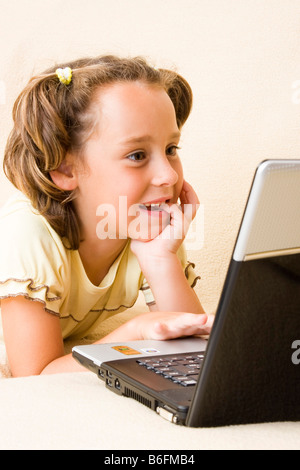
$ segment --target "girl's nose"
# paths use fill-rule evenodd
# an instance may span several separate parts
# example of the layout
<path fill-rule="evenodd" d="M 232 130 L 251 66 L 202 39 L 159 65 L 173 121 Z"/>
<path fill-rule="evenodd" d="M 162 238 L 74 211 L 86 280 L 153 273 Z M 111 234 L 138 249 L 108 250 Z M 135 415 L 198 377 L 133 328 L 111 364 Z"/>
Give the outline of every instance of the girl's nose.
<path fill-rule="evenodd" d="M 156 161 L 154 168 L 152 180 L 152 184 L 155 186 L 172 186 L 176 184 L 178 180 L 178 175 L 177 171 L 173 168 L 169 161 L 165 156 L 164 158 L 160 160 L 159 165 Z"/>

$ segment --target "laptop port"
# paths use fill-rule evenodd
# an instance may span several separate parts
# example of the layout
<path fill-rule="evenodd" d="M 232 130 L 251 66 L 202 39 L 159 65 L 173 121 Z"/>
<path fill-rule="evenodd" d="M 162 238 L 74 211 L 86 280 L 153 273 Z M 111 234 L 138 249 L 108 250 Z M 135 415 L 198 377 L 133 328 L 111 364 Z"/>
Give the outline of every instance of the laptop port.
<path fill-rule="evenodd" d="M 103 379 L 105 378 L 105 371 L 102 369 L 98 369 L 98 376 Z"/>
<path fill-rule="evenodd" d="M 113 387 L 113 383 L 111 379 L 107 378 L 106 381 L 106 385 L 112 388 Z"/>
<path fill-rule="evenodd" d="M 163 407 L 158 406 L 156 409 L 156 411 L 160 416 L 169 421 L 172 423 L 177 424 L 178 420 L 178 417 L 172 412 Z"/>
<path fill-rule="evenodd" d="M 121 389 L 121 385 L 118 379 L 116 379 L 115 382 L 115 387 L 118 391 L 119 390 Z"/>

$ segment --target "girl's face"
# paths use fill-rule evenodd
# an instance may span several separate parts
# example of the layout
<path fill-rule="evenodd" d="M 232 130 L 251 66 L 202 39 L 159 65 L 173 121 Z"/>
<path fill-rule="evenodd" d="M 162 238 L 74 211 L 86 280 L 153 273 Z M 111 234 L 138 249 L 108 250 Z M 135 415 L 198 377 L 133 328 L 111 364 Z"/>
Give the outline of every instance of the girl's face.
<path fill-rule="evenodd" d="M 77 209 L 83 222 L 96 225 L 98 239 L 107 236 L 111 238 L 132 238 L 149 240 L 157 236 L 169 221 L 168 214 L 158 204 L 171 204 L 176 202 L 180 194 L 183 183 L 183 172 L 177 149 L 180 137 L 174 107 L 167 93 L 160 87 L 147 85 L 140 82 L 130 82 L 110 85 L 99 91 L 93 104 L 96 122 L 94 131 L 84 147 L 84 170 L 77 172 Z"/>

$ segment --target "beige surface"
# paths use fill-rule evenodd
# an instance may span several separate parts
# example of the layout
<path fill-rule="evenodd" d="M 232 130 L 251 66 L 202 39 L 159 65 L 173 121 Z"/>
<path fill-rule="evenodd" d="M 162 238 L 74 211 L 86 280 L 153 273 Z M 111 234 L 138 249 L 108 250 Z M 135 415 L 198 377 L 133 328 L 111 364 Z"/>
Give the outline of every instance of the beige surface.
<path fill-rule="evenodd" d="M 191 244 L 190 258 L 196 262 L 202 281 L 198 283 L 197 290 L 205 307 L 210 311 L 215 308 L 255 167 L 262 159 L 300 157 L 300 2 L 296 0 L 271 0 L 266 2 L 259 0 L 141 0 L 87 0 L 83 2 L 79 0 L 29 0 L 25 2 L 0 0 L 0 159 L 11 124 L 11 111 L 14 100 L 32 74 L 50 66 L 55 62 L 80 56 L 107 53 L 147 56 L 157 66 L 176 67 L 191 83 L 195 98 L 192 114 L 186 125 L 181 144 L 181 153 L 186 179 L 196 187 L 204 212 L 204 231 L 200 230 L 195 244 Z M 11 189 L 0 170 L 0 205 L 5 201 Z"/>
<path fill-rule="evenodd" d="M 300 422 L 269 423 L 213 428 L 187 428 L 169 423 L 143 405 L 132 399 L 118 396 L 106 389 L 104 383 L 91 372 L 60 374 L 22 378 L 0 378 L 0 449 L 82 449 L 127 450 L 151 449 L 156 450 L 182 450 L 191 449 L 195 450 L 216 449 L 300 449 Z M 104 335 L 137 312 L 142 307 L 138 306 L 103 323 L 97 335 Z M 77 342 L 68 341 L 67 351 Z"/>
<path fill-rule="evenodd" d="M 0 449 L 134 449 L 178 449 L 300 449 L 300 423 L 278 423 L 203 429 L 189 428 L 174 425 L 161 418 L 154 412 L 134 400 L 118 396 L 107 390 L 102 382 L 92 372 L 35 377 L 22 379 L 6 379 L 0 383 L 1 418 L 0 423 Z"/>

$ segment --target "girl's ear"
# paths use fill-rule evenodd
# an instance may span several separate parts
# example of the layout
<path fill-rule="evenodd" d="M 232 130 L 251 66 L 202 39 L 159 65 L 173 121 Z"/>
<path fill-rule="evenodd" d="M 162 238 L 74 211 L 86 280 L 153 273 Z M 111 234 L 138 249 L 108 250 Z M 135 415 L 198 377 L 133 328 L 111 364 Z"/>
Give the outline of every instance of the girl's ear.
<path fill-rule="evenodd" d="M 51 178 L 55 185 L 59 187 L 60 189 L 70 191 L 76 189 L 78 184 L 76 172 L 74 166 L 72 162 L 72 158 L 67 154 L 62 163 L 56 170 L 50 171 Z"/>

